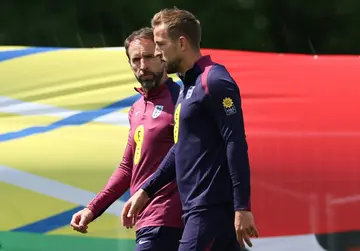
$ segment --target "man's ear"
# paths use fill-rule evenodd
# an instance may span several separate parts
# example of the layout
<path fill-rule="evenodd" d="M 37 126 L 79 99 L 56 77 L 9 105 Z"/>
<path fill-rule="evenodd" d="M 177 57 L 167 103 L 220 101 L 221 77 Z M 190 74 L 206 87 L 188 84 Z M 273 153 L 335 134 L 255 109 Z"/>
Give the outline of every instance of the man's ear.
<path fill-rule="evenodd" d="M 184 51 L 185 50 L 187 45 L 187 41 L 185 37 L 184 36 L 180 36 L 179 39 L 179 43 L 181 51 Z"/>

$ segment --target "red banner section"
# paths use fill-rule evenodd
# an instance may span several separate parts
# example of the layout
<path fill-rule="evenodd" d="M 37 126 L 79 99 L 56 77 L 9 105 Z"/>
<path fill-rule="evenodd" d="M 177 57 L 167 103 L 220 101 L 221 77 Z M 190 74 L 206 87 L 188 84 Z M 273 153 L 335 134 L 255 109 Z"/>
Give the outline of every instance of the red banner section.
<path fill-rule="evenodd" d="M 226 66 L 239 85 L 241 93 L 252 168 L 252 199 L 255 217 L 260 229 L 262 237 L 299 234 L 360 230 L 358 215 L 360 211 L 360 121 L 358 109 L 360 108 L 360 58 L 356 56 L 326 56 L 292 55 L 209 50 L 203 50 L 203 54 L 210 54 L 213 60 Z"/>

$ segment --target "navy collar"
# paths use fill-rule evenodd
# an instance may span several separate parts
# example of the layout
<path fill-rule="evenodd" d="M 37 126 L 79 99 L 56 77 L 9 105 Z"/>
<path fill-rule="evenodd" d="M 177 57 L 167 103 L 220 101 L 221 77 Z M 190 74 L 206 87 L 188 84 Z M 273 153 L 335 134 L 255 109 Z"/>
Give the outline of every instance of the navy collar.
<path fill-rule="evenodd" d="M 186 71 L 184 76 L 183 76 L 179 73 L 177 73 L 177 76 L 181 79 L 185 86 L 186 85 L 194 85 L 197 78 L 204 70 L 207 66 L 211 65 L 215 64 L 214 63 L 211 58 L 210 55 L 204 55 L 206 56 L 202 56 L 197 62 L 196 61 L 193 67 Z"/>

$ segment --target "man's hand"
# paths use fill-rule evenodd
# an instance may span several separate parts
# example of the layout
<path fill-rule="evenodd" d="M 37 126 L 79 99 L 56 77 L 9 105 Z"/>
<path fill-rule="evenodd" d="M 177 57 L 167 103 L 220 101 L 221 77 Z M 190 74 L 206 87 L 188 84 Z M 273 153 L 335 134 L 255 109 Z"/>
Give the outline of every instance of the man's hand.
<path fill-rule="evenodd" d="M 248 246 L 251 247 L 253 246 L 252 242 L 250 241 L 250 237 L 257 237 L 259 236 L 258 231 L 255 225 L 253 216 L 251 212 L 247 211 L 235 211 L 235 219 L 234 223 L 237 237 L 239 243 L 242 248 L 245 248 L 244 240 Z"/>
<path fill-rule="evenodd" d="M 123 208 L 122 215 L 122 222 L 124 226 L 128 229 L 133 227 L 135 224 L 136 219 L 139 212 L 143 209 L 147 202 L 148 202 L 149 198 L 147 194 L 144 190 L 141 189 L 135 193 L 125 204 Z"/>
<path fill-rule="evenodd" d="M 81 233 L 87 233 L 88 225 L 93 219 L 94 217 L 93 213 L 87 208 L 83 208 L 85 209 L 81 210 L 73 215 L 72 218 L 70 225 L 72 226 L 73 230 L 77 231 Z"/>

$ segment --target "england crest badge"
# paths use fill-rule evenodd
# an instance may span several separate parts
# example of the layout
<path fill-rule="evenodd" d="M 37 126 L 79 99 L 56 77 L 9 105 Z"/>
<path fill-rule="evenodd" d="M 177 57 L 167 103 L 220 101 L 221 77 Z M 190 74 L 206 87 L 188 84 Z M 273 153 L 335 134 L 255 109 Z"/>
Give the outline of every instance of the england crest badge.
<path fill-rule="evenodd" d="M 155 105 L 152 115 L 153 120 L 154 119 L 160 116 L 160 115 L 163 110 L 163 106 L 161 105 Z"/>
<path fill-rule="evenodd" d="M 187 90 L 186 97 L 184 98 L 189 99 L 191 97 L 194 90 L 195 86 L 191 86 L 190 88 L 189 86 L 188 92 Z"/>

